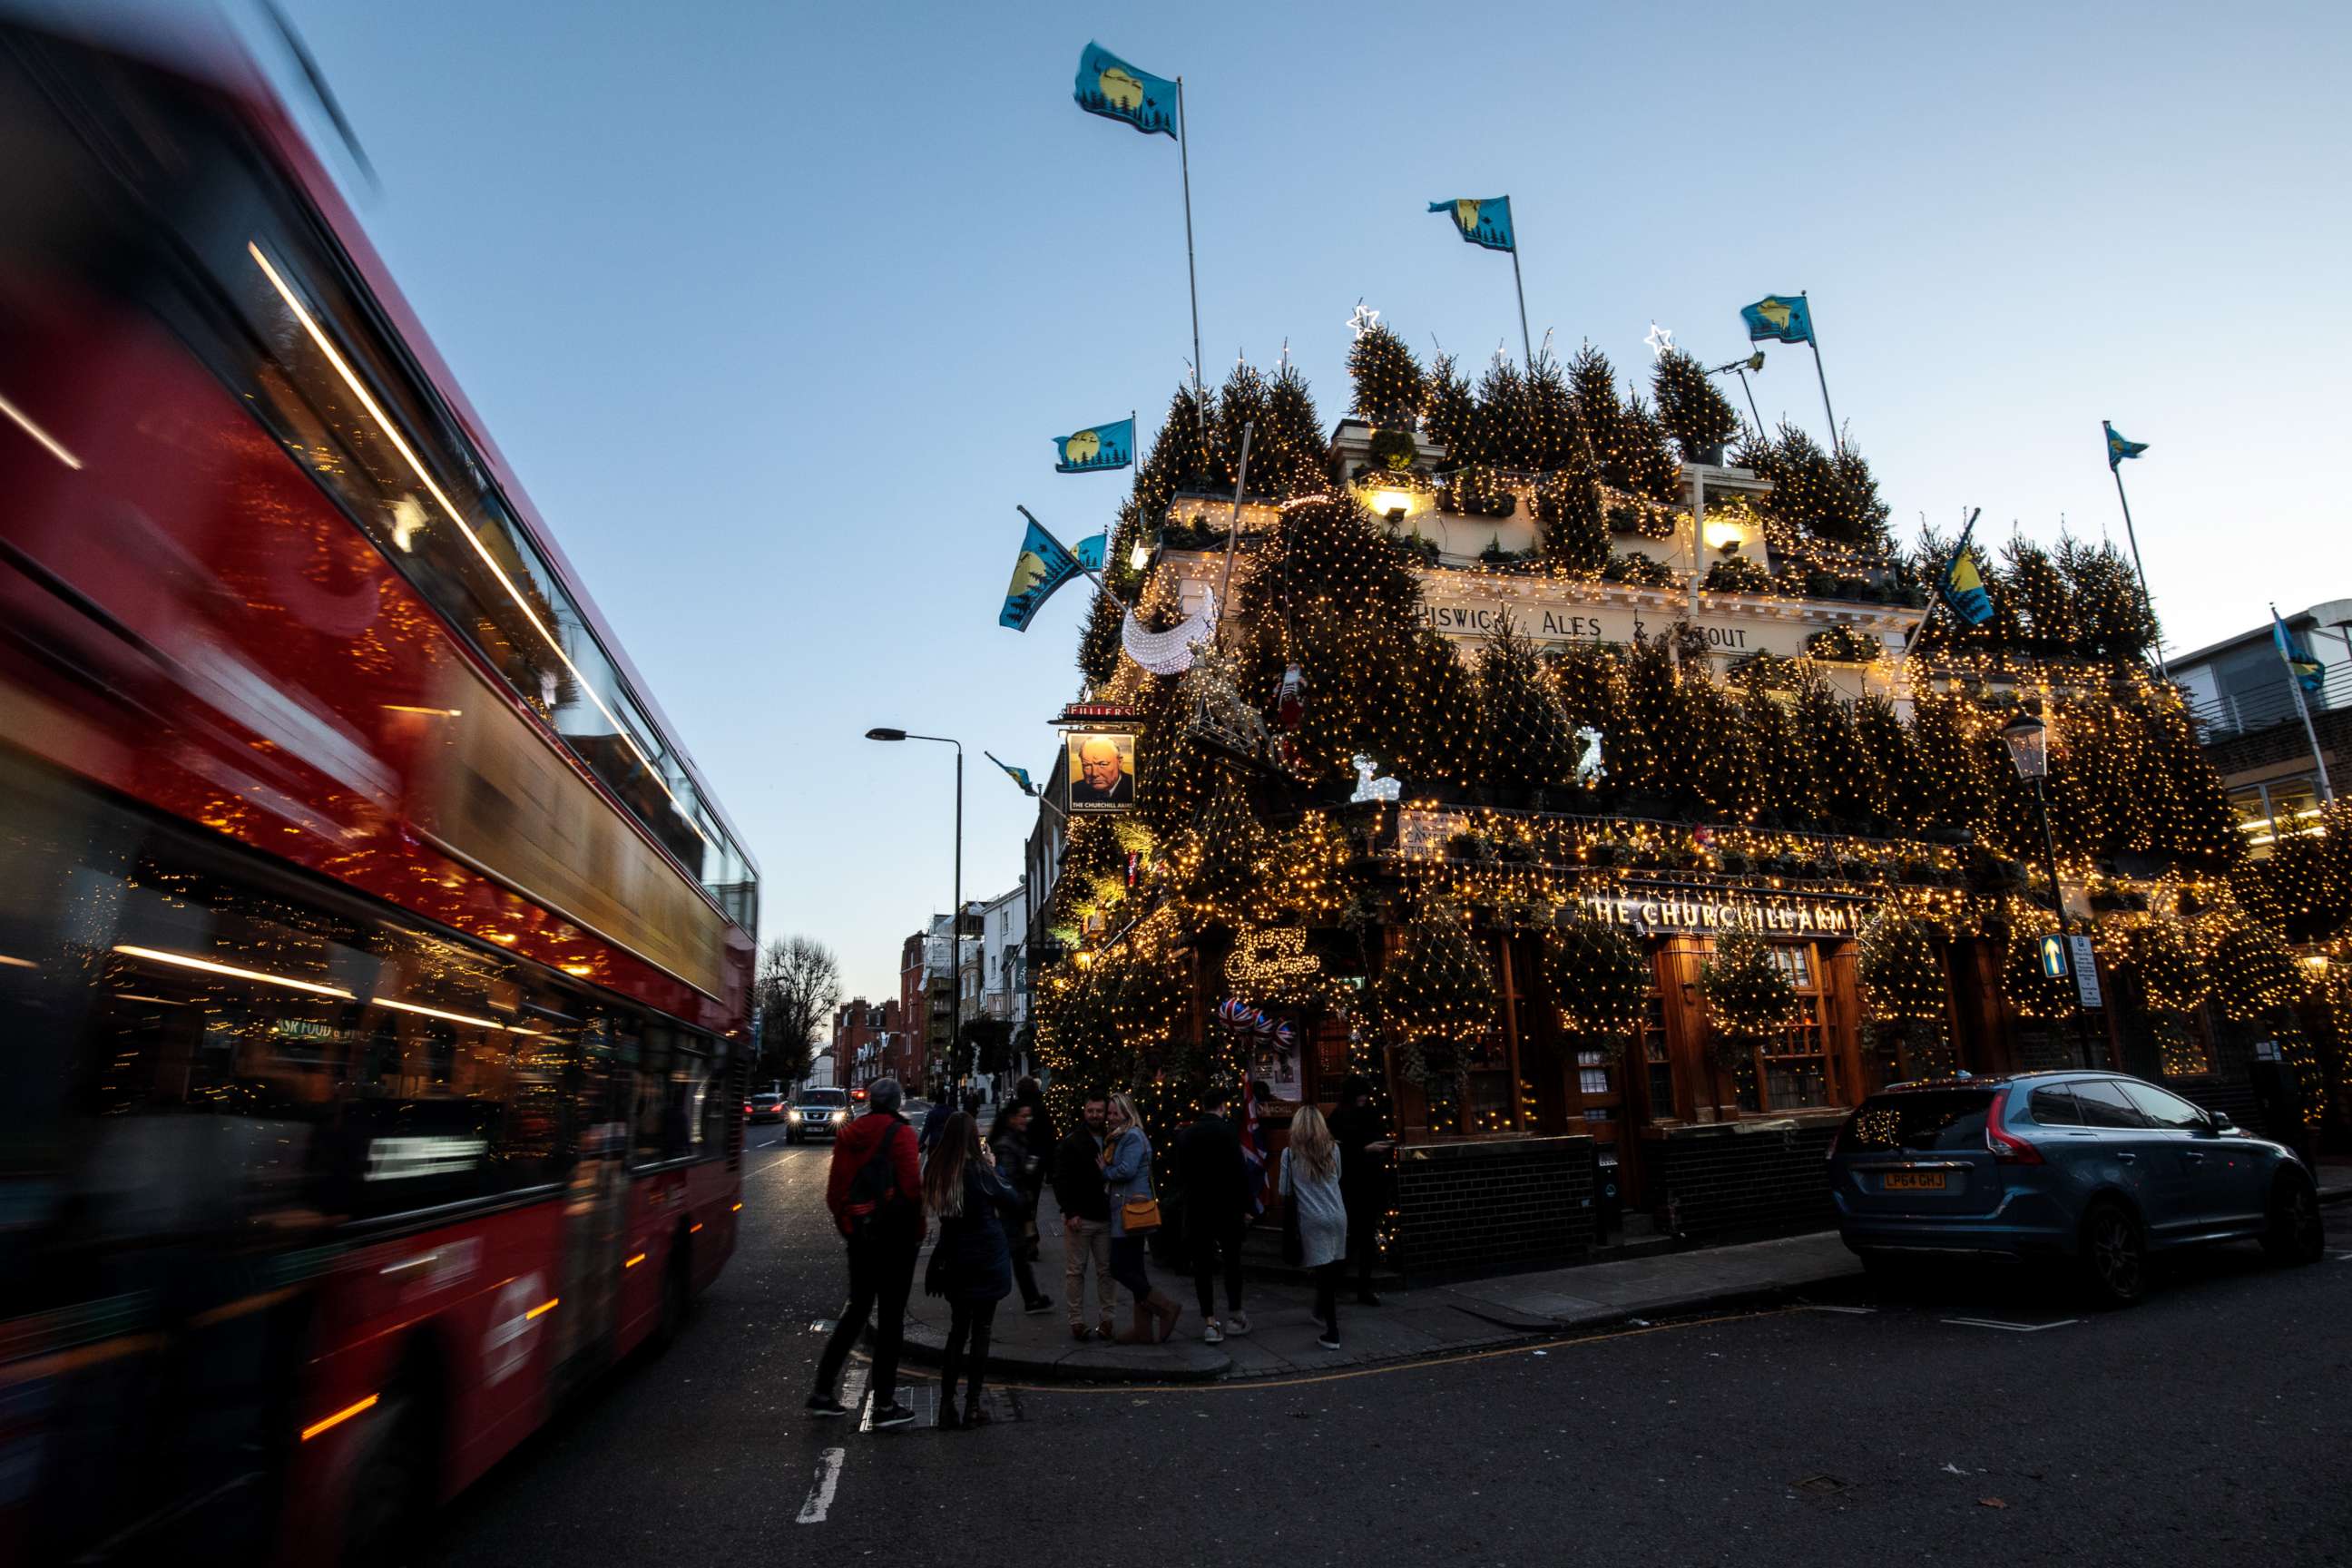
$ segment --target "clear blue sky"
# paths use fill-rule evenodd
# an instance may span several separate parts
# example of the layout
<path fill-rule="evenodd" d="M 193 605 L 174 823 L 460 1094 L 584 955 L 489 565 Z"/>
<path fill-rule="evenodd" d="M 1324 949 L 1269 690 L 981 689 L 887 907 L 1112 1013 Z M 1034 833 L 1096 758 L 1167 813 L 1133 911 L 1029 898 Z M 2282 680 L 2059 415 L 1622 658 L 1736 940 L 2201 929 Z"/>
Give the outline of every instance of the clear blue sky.
<path fill-rule="evenodd" d="M 1332 420 L 1345 410 L 1345 318 L 1360 295 L 1426 353 L 1433 334 L 1475 362 L 1517 333 L 1507 258 L 1462 246 L 1428 200 L 1511 195 L 1535 332 L 1591 339 L 1631 371 L 1654 318 L 1710 361 L 1742 351 L 1736 308 L 1767 291 L 1810 290 L 1834 398 L 1906 531 L 1982 505 L 1984 533 L 2121 531 L 2097 428 L 2103 416 L 2152 449 L 2127 471 L 2148 571 L 2176 647 L 2227 636 L 2281 606 L 2352 593 L 2340 388 L 2351 345 L 2343 88 L 2352 11 L 2335 5 L 1673 5 L 1061 6 L 288 0 L 383 175 L 382 194 L 353 193 L 374 239 L 763 864 L 765 934 L 813 933 L 838 949 L 852 988 L 895 994 L 898 940 L 949 899 L 949 752 L 863 742 L 873 723 L 961 735 L 970 748 L 965 889 L 978 896 L 1011 886 L 1033 810 L 979 750 L 1045 771 L 1086 595 L 1066 590 L 1024 637 L 994 626 L 1024 502 L 1070 537 L 1108 521 L 1122 479 L 1053 475 L 1047 437 L 1139 407 L 1148 441 L 1189 349 L 1176 146 L 1079 113 L 1069 99 L 1077 52 L 1091 36 L 1150 71 L 1187 76 L 1205 359 L 1219 376 L 1240 348 L 1270 363 L 1286 336 Z M 1757 387 L 1766 416 L 1823 422 L 1808 356 L 1776 347 Z"/>

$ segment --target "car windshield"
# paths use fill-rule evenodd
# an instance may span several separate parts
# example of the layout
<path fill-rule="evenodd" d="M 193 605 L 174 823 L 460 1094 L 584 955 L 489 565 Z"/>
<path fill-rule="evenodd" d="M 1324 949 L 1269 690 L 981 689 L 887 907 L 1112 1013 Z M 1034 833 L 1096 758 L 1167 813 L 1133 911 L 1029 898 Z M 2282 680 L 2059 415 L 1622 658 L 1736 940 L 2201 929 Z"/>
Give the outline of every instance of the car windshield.
<path fill-rule="evenodd" d="M 781 1102 L 782 1097 L 775 1093 L 761 1093 L 752 1096 L 753 1103 L 772 1105 Z"/>
<path fill-rule="evenodd" d="M 1990 1090 L 1970 1089 L 1892 1093 L 1872 1098 L 1857 1109 L 1846 1125 L 1842 1147 L 1860 1151 L 1981 1149 L 1984 1145 L 1986 1116 L 1991 1098 Z"/>
<path fill-rule="evenodd" d="M 839 1089 L 813 1089 L 803 1092 L 800 1103 L 806 1107 L 825 1108 L 838 1108 L 845 1103 L 845 1097 Z"/>

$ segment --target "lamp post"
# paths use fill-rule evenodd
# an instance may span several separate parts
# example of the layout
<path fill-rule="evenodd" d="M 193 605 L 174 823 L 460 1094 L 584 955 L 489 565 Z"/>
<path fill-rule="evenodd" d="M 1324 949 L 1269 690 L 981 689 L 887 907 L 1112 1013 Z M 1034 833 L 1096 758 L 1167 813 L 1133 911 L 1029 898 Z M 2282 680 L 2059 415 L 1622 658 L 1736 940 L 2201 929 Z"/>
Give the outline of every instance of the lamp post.
<path fill-rule="evenodd" d="M 2067 924 L 2063 896 L 2057 871 L 2054 839 L 2050 824 L 2043 784 L 2048 761 L 2048 726 L 2039 718 L 2022 710 L 2002 728 L 2001 734 L 2019 774 L 2032 782 L 2038 821 L 2045 846 L 2045 860 L 2054 915 L 2063 939 Z M 2077 978 L 2076 1004 L 2073 1011 L 2084 1068 L 2095 1067 L 2092 1045 L 2080 997 L 2080 982 Z M 2070 951 L 2067 973 L 2073 978 L 2074 961 Z"/>
<path fill-rule="evenodd" d="M 899 729 L 876 726 L 865 733 L 867 740 L 888 742 L 922 741 L 952 745 L 955 750 L 955 819 L 953 901 L 950 916 L 950 967 L 953 977 L 953 999 L 948 1046 L 952 1053 L 955 1033 L 961 1024 L 961 953 L 963 751 L 961 742 L 950 738 L 911 733 Z"/>

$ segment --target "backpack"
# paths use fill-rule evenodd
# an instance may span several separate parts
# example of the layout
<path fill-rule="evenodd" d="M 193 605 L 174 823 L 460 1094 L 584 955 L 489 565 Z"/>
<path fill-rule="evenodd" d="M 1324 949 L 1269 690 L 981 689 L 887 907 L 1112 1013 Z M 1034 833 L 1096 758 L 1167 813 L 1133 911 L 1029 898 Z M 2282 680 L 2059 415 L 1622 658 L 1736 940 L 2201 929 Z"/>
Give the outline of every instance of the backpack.
<path fill-rule="evenodd" d="M 891 1156 L 893 1144 L 899 1130 L 913 1131 L 901 1123 L 887 1130 L 871 1153 L 856 1173 L 846 1192 L 839 1226 L 845 1236 L 855 1236 L 878 1216 L 882 1203 L 895 1193 Z"/>

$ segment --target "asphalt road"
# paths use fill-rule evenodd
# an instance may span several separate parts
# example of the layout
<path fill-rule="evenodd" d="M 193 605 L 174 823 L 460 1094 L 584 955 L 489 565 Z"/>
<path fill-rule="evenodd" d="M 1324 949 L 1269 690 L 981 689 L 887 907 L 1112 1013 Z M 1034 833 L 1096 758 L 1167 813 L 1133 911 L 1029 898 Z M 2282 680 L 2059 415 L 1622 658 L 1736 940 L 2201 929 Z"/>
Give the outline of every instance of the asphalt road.
<path fill-rule="evenodd" d="M 812 1327 L 840 1307 L 837 1247 L 820 1213 L 826 1148 L 757 1148 L 746 1163 L 746 1242 L 672 1352 L 624 1369 L 570 1418 L 519 1452 L 454 1507 L 425 1560 L 436 1564 L 593 1563 L 606 1568 L 718 1563 L 735 1553 L 966 1565 L 1213 1563 L 1520 1564 L 1586 1559 L 1760 1564 L 2336 1563 L 2352 1560 L 2352 1205 L 2329 1209 L 2329 1258 L 2313 1268 L 2274 1272 L 2248 1247 L 2184 1262 L 2139 1309 L 2090 1317 L 1981 1274 L 1928 1277 L 1884 1300 L 1861 1288 L 1806 1307 L 1675 1323 L 1439 1363 L 1255 1384 L 1004 1391 L 991 1429 L 871 1433 L 801 1413 L 821 1340 Z"/>

